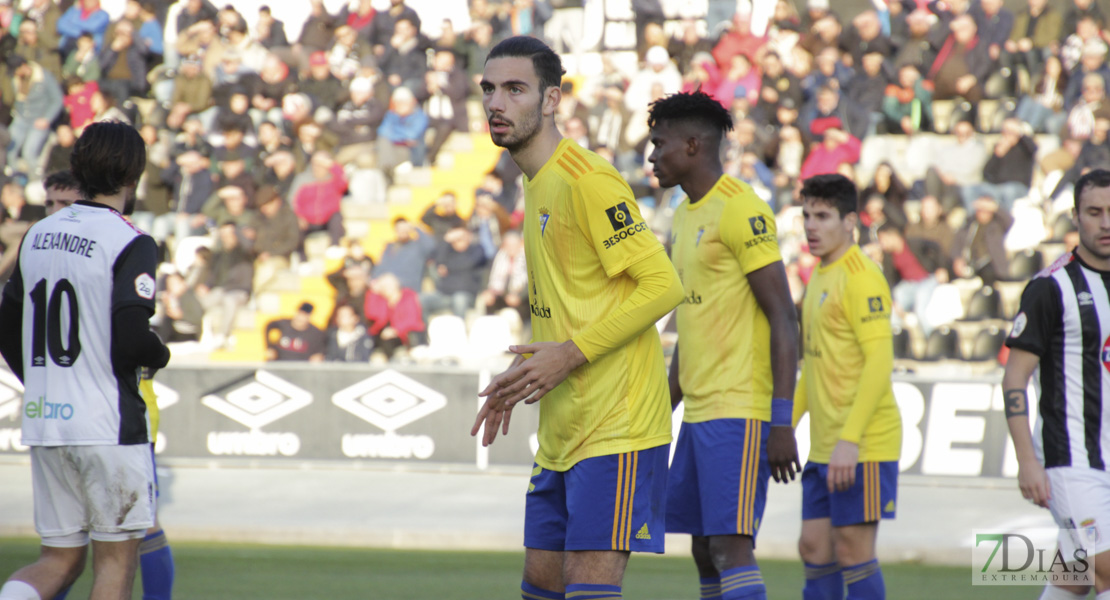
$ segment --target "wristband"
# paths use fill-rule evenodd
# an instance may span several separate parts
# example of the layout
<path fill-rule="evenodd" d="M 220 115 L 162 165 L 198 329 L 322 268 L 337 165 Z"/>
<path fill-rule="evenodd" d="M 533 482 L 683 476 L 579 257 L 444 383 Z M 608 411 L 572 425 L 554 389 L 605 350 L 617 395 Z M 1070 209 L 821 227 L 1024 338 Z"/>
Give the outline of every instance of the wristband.
<path fill-rule="evenodd" d="M 771 406 L 771 426 L 792 426 L 793 412 L 793 400 L 781 398 L 773 398 Z"/>

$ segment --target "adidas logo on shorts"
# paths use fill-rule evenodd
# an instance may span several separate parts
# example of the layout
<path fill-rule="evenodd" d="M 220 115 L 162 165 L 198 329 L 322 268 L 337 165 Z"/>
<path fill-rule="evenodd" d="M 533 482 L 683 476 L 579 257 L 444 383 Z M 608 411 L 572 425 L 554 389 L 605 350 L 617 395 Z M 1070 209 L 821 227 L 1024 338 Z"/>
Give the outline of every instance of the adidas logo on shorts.
<path fill-rule="evenodd" d="M 646 540 L 650 540 L 651 536 L 649 532 L 646 522 L 639 530 L 636 535 L 635 534 L 636 539 Z"/>

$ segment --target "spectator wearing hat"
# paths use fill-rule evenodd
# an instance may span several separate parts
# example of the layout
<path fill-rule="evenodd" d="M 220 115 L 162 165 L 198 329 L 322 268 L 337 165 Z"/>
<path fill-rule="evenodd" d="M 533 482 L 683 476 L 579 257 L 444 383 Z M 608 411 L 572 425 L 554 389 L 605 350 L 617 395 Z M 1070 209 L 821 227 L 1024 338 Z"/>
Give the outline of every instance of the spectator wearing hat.
<path fill-rule="evenodd" d="M 299 86 L 299 91 L 310 96 L 315 107 L 326 107 L 333 112 L 338 108 L 340 100 L 344 94 L 343 84 L 331 73 L 326 54 L 322 51 L 314 51 L 309 58 L 309 69 Z"/>
<path fill-rule="evenodd" d="M 259 18 L 256 27 L 256 39 L 265 49 L 272 50 L 278 48 L 285 48 L 289 46 L 283 22 L 273 17 L 271 9 L 268 5 L 263 5 L 259 7 Z"/>
<path fill-rule="evenodd" d="M 6 62 L 15 92 L 15 99 L 11 109 L 12 121 L 8 128 L 11 139 L 7 154 L 7 165 L 13 168 L 17 166 L 17 160 L 22 157 L 27 169 L 38 170 L 41 151 L 50 133 L 51 124 L 63 108 L 63 94 L 58 82 L 53 76 L 39 65 L 28 61 L 21 56 L 12 54 L 7 57 Z"/>
<path fill-rule="evenodd" d="M 379 167 L 388 174 L 401 163 L 408 161 L 414 166 L 423 166 L 426 152 L 425 133 L 428 126 L 428 116 L 417 103 L 415 96 L 409 88 L 399 87 L 393 91 L 390 107 L 378 129 L 378 153 Z"/>
<path fill-rule="evenodd" d="M 336 308 L 334 322 L 326 331 L 326 341 L 325 360 L 332 362 L 368 363 L 373 349 L 373 341 L 362 322 L 360 315 L 350 305 L 341 305 Z"/>
<path fill-rule="evenodd" d="M 327 345 L 325 333 L 311 323 L 311 317 L 314 307 L 310 302 L 304 302 L 298 308 L 292 318 L 272 320 L 265 328 L 266 361 L 291 361 L 324 362 Z"/>
<path fill-rule="evenodd" d="M 364 167 L 374 165 L 378 129 L 386 115 L 386 108 L 374 97 L 372 80 L 362 77 L 357 77 L 351 81 L 349 88 L 349 98 L 339 109 L 334 120 L 330 126 L 338 137 L 338 148 L 335 159 L 341 164 L 357 163 Z"/>
<path fill-rule="evenodd" d="M 102 45 L 104 34 L 110 22 L 110 17 L 107 12 L 101 9 L 99 0 L 77 0 L 59 19 L 57 23 L 57 32 L 61 37 L 59 41 L 59 50 L 62 55 L 68 55 L 74 47 L 78 37 L 85 33 L 91 34 L 94 39 L 95 46 L 98 50 Z"/>
<path fill-rule="evenodd" d="M 837 173 L 839 168 L 843 164 L 855 164 L 859 159 L 861 144 L 859 139 L 845 131 L 838 117 L 830 117 L 819 122 L 811 131 L 822 140 L 820 144 L 814 147 L 803 163 L 799 175 L 799 180 L 804 180 L 816 175 Z"/>

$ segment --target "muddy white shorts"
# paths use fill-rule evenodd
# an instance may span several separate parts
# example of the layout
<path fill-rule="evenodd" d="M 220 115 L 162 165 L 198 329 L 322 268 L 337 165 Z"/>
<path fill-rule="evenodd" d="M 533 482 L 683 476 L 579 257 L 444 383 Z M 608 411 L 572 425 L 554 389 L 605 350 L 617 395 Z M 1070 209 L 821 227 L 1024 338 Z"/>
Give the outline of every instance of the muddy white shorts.
<path fill-rule="evenodd" d="M 145 530 L 154 524 L 155 508 L 152 459 L 148 444 L 137 445 L 32 447 L 30 451 L 32 468 L 35 526 L 44 546 L 61 547 L 78 547 L 88 544 L 90 538 L 97 541 L 115 542 L 144 537 Z"/>
<path fill-rule="evenodd" d="M 1110 550 L 1110 472 L 1084 467 L 1054 467 L 1046 470 L 1050 486 L 1049 508 L 1060 529 L 1059 540 L 1060 549 L 1066 559 L 1070 560 L 1076 550 L 1084 549 L 1089 557 Z"/>

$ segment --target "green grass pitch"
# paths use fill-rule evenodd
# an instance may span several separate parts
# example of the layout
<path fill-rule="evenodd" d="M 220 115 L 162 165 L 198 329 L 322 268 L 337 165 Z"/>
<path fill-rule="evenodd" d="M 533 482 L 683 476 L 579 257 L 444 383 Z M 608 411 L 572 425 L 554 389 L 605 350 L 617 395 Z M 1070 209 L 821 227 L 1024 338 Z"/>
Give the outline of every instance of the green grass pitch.
<path fill-rule="evenodd" d="M 183 600 L 305 599 L 354 600 L 477 600 L 519 598 L 519 583 L 524 553 L 410 551 L 322 547 L 188 543 L 173 543 L 177 572 L 174 597 Z M 969 568 L 895 564 L 883 566 L 889 598 L 903 600 L 1037 598 L 1041 589 L 1033 587 L 971 587 Z M 624 597 L 633 600 L 696 600 L 697 580 L 691 559 L 683 556 L 633 556 L 625 578 Z M 761 563 L 770 599 L 800 599 L 803 573 L 800 562 L 767 560 Z M 39 547 L 34 539 L 0 539 L 0 580 L 36 558 Z M 68 598 L 87 598 L 91 579 L 91 563 Z M 138 576 L 134 598 L 142 598 Z"/>

